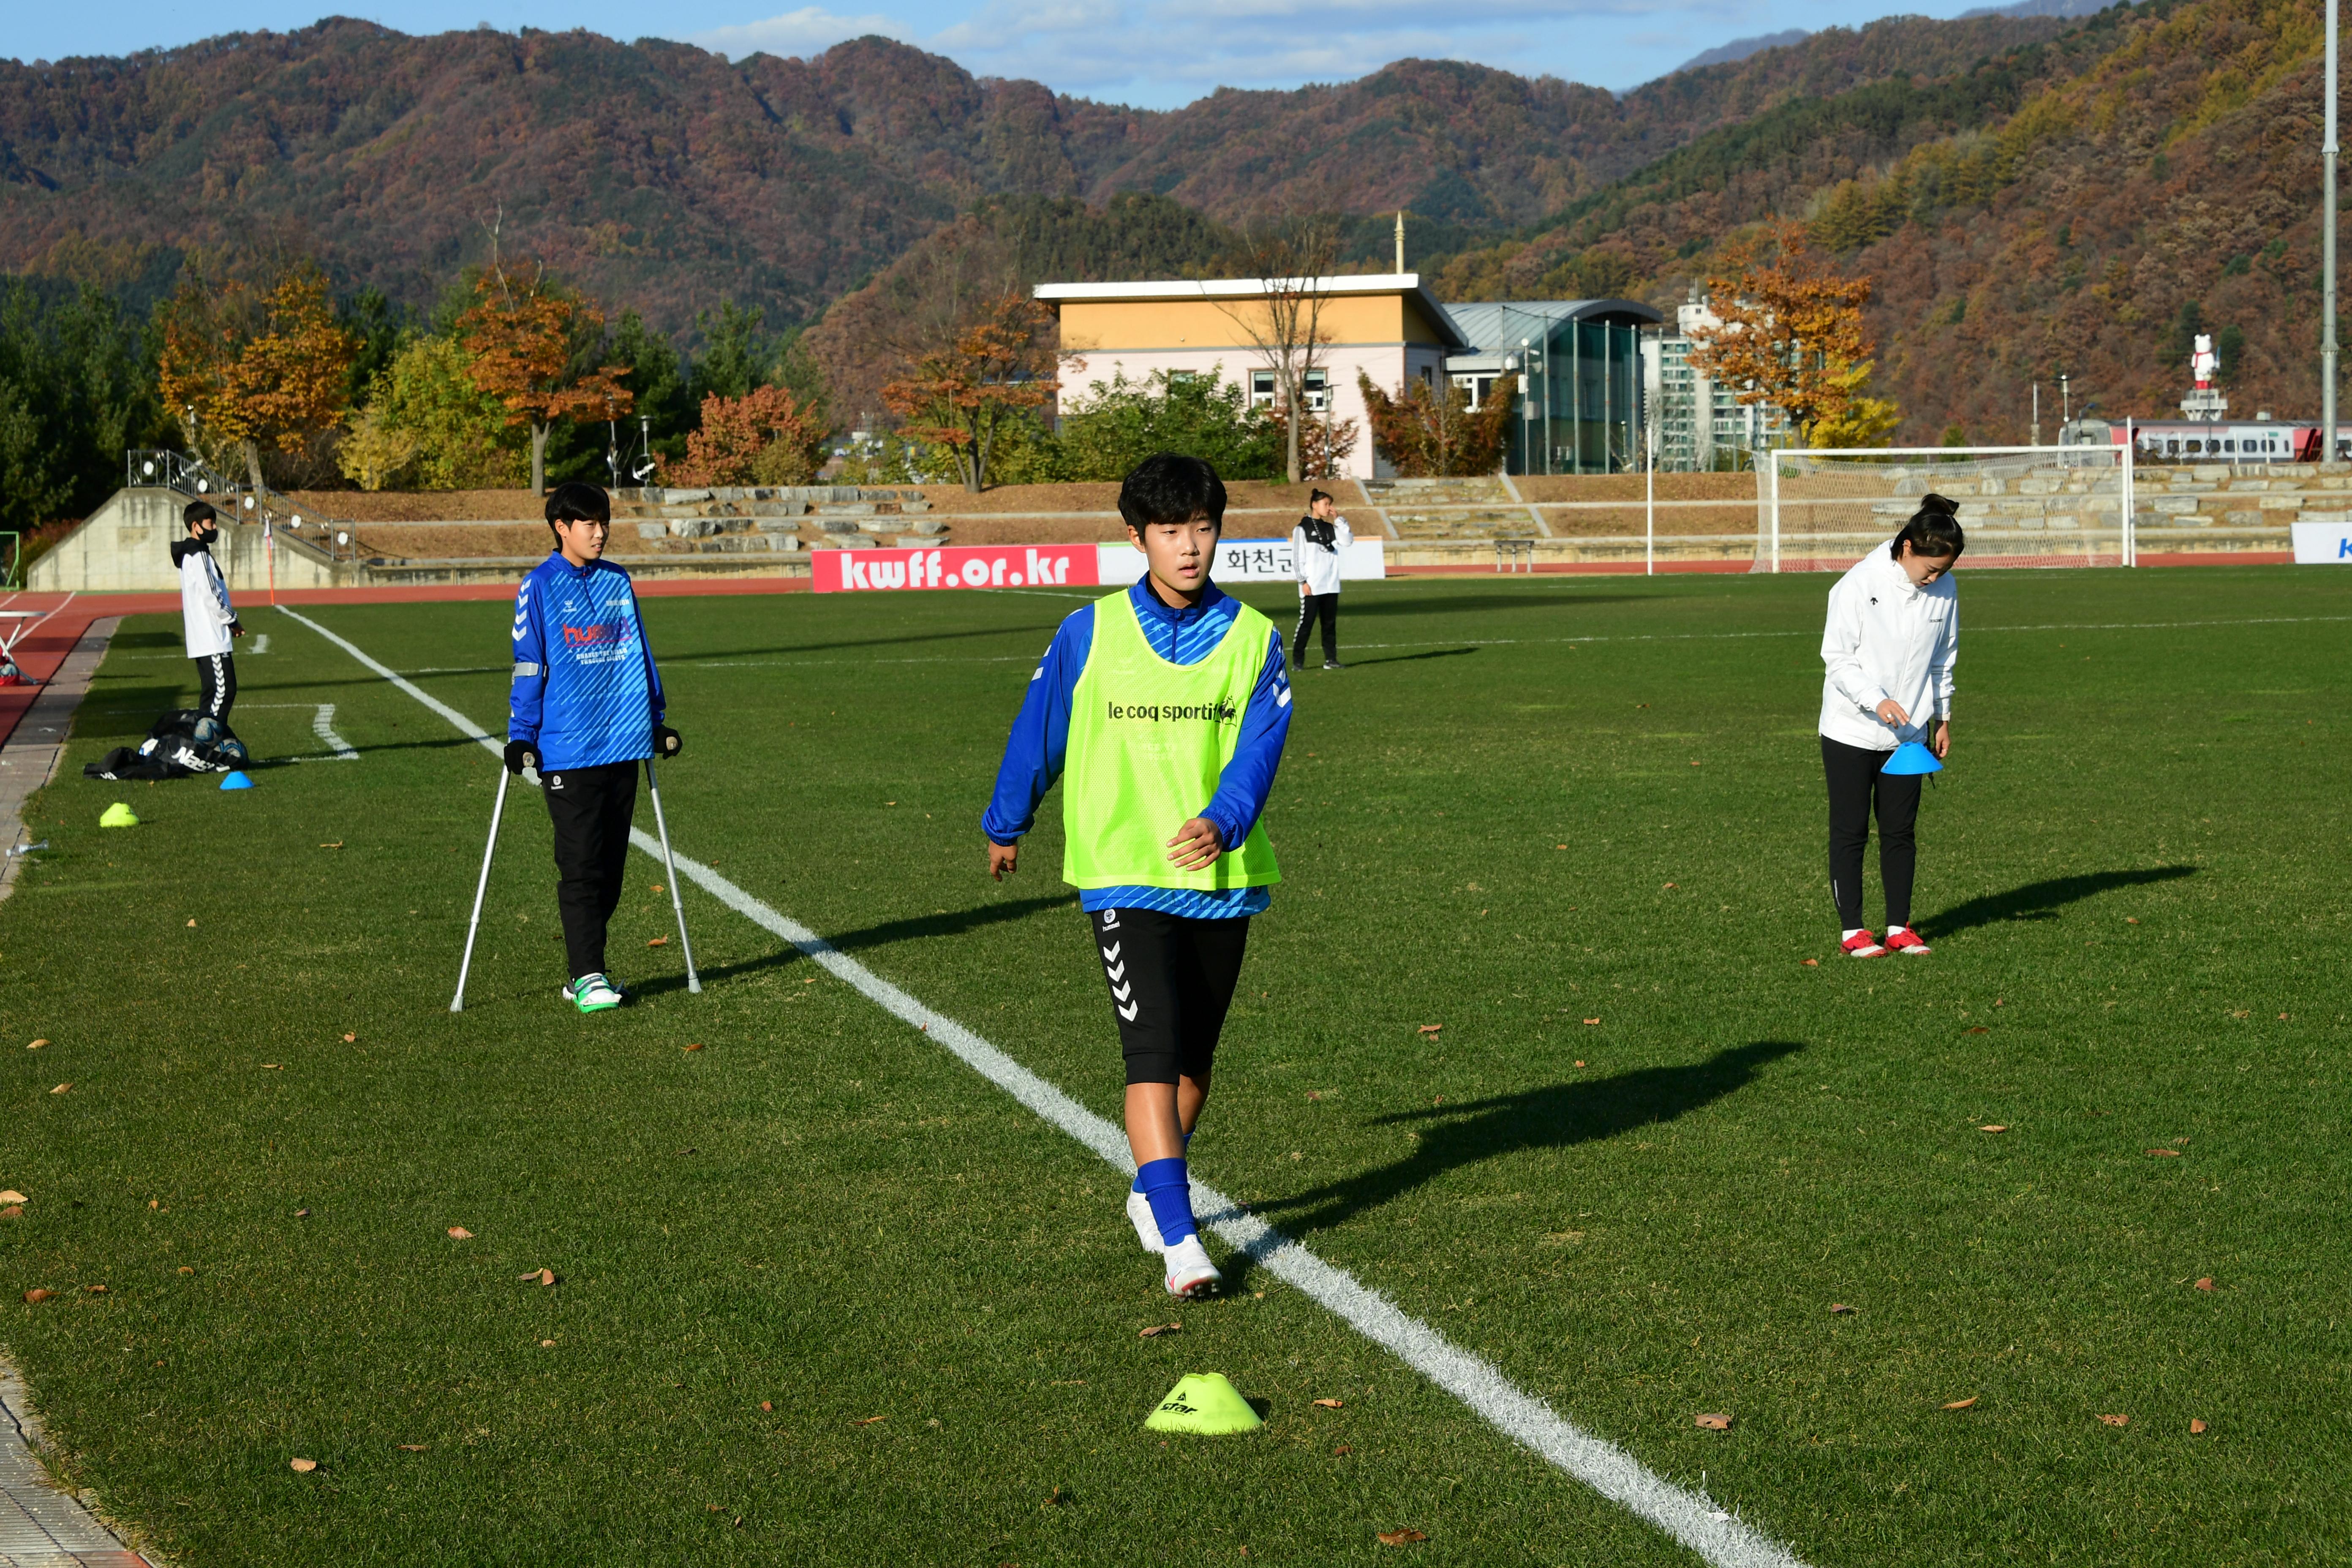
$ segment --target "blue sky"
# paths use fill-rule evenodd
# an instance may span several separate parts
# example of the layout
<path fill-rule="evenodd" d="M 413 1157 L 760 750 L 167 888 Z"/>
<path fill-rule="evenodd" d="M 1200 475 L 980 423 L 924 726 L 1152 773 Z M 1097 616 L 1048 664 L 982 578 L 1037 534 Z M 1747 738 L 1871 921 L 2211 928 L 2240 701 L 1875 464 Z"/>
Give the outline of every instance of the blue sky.
<path fill-rule="evenodd" d="M 614 0 L 399 0 L 329 8 L 299 0 L 242 0 L 197 5 L 182 0 L 116 0 L 103 6 L 39 6 L 16 4 L 2 47 L 22 60 L 124 53 L 236 30 L 297 28 L 339 10 L 416 35 L 472 26 L 583 28 L 626 39 L 652 34 L 738 56 L 753 51 L 807 56 L 859 33 L 881 33 L 947 55 L 979 75 L 1033 78 L 1062 91 L 1145 107 L 1175 107 L 1223 86 L 1262 88 L 1352 79 L 1400 57 L 1453 58 L 1622 89 L 1668 71 L 1696 53 L 1740 37 L 1864 22 L 1898 10 L 1949 16 L 1983 0 L 1906 5 L 1864 0 L 1469 0 L 1435 5 L 1424 0 L 674 0 L 656 7 Z"/>

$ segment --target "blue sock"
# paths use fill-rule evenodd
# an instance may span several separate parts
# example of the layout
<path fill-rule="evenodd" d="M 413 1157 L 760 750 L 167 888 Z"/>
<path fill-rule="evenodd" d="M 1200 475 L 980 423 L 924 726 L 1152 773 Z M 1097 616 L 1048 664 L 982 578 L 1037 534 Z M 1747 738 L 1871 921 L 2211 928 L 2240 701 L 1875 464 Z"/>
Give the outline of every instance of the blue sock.
<path fill-rule="evenodd" d="M 1131 1186 L 1131 1192 L 1143 1193 L 1145 1189 L 1139 1168 L 1139 1173 Z M 1193 1132 L 1186 1132 L 1181 1135 L 1183 1148 L 1189 1151 L 1189 1145 L 1193 1136 Z"/>
<path fill-rule="evenodd" d="M 1150 1204 L 1164 1246 L 1172 1247 L 1198 1234 L 1190 1201 L 1187 1163 L 1181 1156 L 1148 1162 L 1139 1168 L 1138 1184 Z"/>

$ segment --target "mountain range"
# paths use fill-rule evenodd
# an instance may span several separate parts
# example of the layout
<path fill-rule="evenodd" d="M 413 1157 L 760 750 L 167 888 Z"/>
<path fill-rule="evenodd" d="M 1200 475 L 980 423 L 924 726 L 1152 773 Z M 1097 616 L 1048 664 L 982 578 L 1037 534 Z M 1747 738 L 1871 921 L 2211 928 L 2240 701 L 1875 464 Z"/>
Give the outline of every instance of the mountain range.
<path fill-rule="evenodd" d="M 2158 413 L 2173 396 L 2180 334 L 2199 325 L 2229 333 L 2226 372 L 2249 398 L 2308 405 L 2315 286 L 2318 0 L 2152 0 L 2079 16 L 2083 0 L 2030 0 L 2026 6 L 1948 22 L 1909 17 L 1820 32 L 1617 93 L 1456 62 L 1403 59 L 1357 81 L 1277 91 L 1222 90 L 1177 110 L 1148 111 L 1058 95 L 1036 82 L 975 79 L 948 59 L 873 37 L 804 59 L 726 58 L 686 45 L 529 31 L 408 36 L 348 18 L 133 56 L 0 67 L 0 268 L 76 278 L 152 298 L 190 256 L 264 246 L 319 256 L 340 282 L 422 307 L 493 246 L 544 257 L 583 288 L 678 335 L 722 299 L 762 307 L 772 323 L 810 322 L 902 272 L 975 211 L 1039 228 L 1020 252 L 1109 274 L 1188 245 L 1205 257 L 1221 225 L 1309 208 L 1353 214 L 1355 262 L 1387 268 L 1387 213 L 1408 212 L 1410 259 L 1455 299 L 1631 292 L 1671 307 L 1739 226 L 1772 216 L 1802 219 L 1844 266 L 1876 277 L 1882 380 L 1909 413 L 1904 438 L 2021 437 L 2030 381 L 2068 368 L 2114 412 Z M 1071 239 L 1056 225 L 1102 229 L 1122 212 L 1166 240 Z"/>

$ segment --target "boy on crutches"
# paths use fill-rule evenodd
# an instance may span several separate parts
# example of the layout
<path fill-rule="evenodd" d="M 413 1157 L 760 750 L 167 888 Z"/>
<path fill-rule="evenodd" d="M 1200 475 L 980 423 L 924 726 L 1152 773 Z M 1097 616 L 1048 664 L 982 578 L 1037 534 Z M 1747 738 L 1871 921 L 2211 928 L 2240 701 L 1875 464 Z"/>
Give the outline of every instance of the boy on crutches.
<path fill-rule="evenodd" d="M 525 579 L 517 595 L 511 628 L 514 656 L 506 765 L 511 774 L 534 767 L 541 776 L 553 827 L 559 906 L 571 977 L 560 994 L 583 1015 L 618 1006 L 627 994 L 606 972 L 606 929 L 622 892 L 641 762 L 677 755 L 681 738 L 664 723 L 664 694 L 627 572 L 602 557 L 611 531 L 609 499 L 593 484 L 567 481 L 550 492 L 544 514 L 554 537 L 554 552 Z"/>

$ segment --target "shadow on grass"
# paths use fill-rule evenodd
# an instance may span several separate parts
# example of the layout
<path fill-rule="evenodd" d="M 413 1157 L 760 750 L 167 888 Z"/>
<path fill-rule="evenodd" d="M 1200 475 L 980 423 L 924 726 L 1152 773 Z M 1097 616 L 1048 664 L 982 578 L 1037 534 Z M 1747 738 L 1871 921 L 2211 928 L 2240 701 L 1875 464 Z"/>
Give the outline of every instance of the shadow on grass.
<path fill-rule="evenodd" d="M 1923 922 L 1939 939 L 1980 926 L 2011 921 L 2046 921 L 2058 918 L 2062 907 L 2111 890 L 2178 879 L 2194 875 L 2199 868 L 2186 864 L 2149 868 L 2100 872 L 2043 880 L 1965 902 Z"/>
<path fill-rule="evenodd" d="M 1076 895 L 1065 894 L 978 907 L 971 910 L 893 921 L 836 935 L 826 940 L 835 950 L 845 952 L 884 946 L 921 937 L 958 935 L 990 925 L 1023 919 L 1048 909 L 1075 907 Z M 697 973 L 706 988 L 718 982 L 808 960 L 798 948 L 788 945 L 768 955 L 713 968 L 699 968 Z M 635 994 L 647 995 L 685 990 L 684 973 L 649 977 L 632 987 Z"/>
<path fill-rule="evenodd" d="M 1553 1085 L 1485 1100 L 1375 1118 L 1375 1125 L 1427 1124 L 1414 1152 L 1394 1163 L 1296 1195 L 1259 1205 L 1255 1211 L 1294 1237 L 1330 1228 L 1462 1167 L 1530 1150 L 1562 1149 L 1672 1121 L 1744 1089 L 1767 1064 L 1804 1048 L 1793 1041 L 1764 1041 L 1723 1049 L 1703 1062 L 1679 1067 L 1644 1068 L 1592 1080 Z"/>
<path fill-rule="evenodd" d="M 1346 661 L 1349 668 L 1360 668 L 1402 662 L 1412 662 L 1438 658 L 1472 655 L 1481 651 L 1475 647 L 1437 649 L 1420 653 L 1373 658 L 1351 658 Z"/>
<path fill-rule="evenodd" d="M 1589 593 L 1532 588 L 1516 592 L 1489 590 L 1418 597 L 1383 595 L 1360 599 L 1344 598 L 1340 616 L 1342 624 L 1358 617 L 1472 613 L 1480 611 L 1623 603 L 1642 596 L 1616 594 Z"/>

